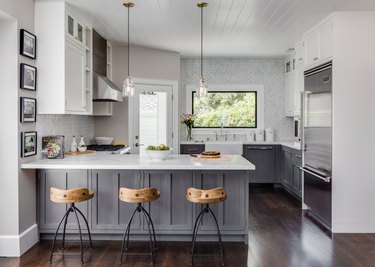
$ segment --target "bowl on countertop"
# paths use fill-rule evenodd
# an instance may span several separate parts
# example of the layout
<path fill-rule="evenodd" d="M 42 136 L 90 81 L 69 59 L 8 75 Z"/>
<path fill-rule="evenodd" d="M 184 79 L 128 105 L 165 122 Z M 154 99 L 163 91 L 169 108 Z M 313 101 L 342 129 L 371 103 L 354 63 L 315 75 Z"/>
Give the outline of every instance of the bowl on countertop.
<path fill-rule="evenodd" d="M 156 161 L 165 161 L 171 153 L 172 149 L 171 148 L 168 150 L 151 150 L 145 149 L 146 152 L 151 159 L 151 160 Z"/>
<path fill-rule="evenodd" d="M 85 152 L 87 149 L 87 147 L 85 146 L 81 147 L 78 147 L 78 151 L 81 152 Z"/>
<path fill-rule="evenodd" d="M 115 138 L 109 137 L 95 137 L 95 141 L 97 145 L 111 145 L 114 139 Z"/>

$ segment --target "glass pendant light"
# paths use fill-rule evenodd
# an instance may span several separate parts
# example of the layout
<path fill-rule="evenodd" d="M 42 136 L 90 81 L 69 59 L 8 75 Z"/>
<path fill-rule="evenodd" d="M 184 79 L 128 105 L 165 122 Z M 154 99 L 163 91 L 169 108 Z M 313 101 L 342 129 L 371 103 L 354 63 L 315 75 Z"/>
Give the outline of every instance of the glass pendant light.
<path fill-rule="evenodd" d="M 199 82 L 198 84 L 197 97 L 202 97 L 207 96 L 207 91 L 208 93 L 207 85 L 206 87 L 205 82 L 203 74 L 203 8 L 208 6 L 208 3 L 204 2 L 198 2 L 197 5 L 201 10 L 201 59 L 200 57 L 201 63 L 201 70 Z"/>
<path fill-rule="evenodd" d="M 132 96 L 130 97 L 134 96 L 134 84 L 131 78 L 130 73 L 130 8 L 134 7 L 134 3 L 130 2 L 126 2 L 122 5 L 128 9 L 128 29 L 127 44 L 128 64 L 128 73 L 127 77 L 124 81 L 123 86 L 123 97 Z"/>

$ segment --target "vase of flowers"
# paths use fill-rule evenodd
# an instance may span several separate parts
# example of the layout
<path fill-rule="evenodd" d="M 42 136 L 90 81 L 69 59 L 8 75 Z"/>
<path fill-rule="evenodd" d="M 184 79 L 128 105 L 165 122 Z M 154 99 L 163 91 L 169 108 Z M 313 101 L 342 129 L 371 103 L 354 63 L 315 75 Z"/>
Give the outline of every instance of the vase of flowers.
<path fill-rule="evenodd" d="M 187 132 L 186 139 L 187 141 L 191 141 L 192 139 L 192 128 L 194 124 L 195 118 L 196 120 L 196 115 L 192 114 L 187 114 L 185 113 L 181 115 L 181 119 L 180 122 L 186 126 Z"/>

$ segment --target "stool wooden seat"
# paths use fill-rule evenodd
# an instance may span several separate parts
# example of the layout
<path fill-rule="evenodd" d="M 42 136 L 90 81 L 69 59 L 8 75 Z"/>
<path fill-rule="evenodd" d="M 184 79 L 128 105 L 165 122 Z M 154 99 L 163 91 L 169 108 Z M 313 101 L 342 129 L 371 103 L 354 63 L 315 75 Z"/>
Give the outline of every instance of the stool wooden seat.
<path fill-rule="evenodd" d="M 93 198 L 94 197 L 94 193 L 90 190 L 86 188 L 78 188 L 65 190 L 52 187 L 50 189 L 50 200 L 56 203 L 76 203 L 86 201 Z"/>
<path fill-rule="evenodd" d="M 209 203 L 215 203 L 220 202 L 226 200 L 227 196 L 225 189 L 221 187 L 217 188 L 206 190 L 192 188 L 188 188 L 187 191 L 186 195 L 186 199 L 191 202 L 198 203 L 206 204 Z"/>
<path fill-rule="evenodd" d="M 160 191 L 155 188 L 131 189 L 129 188 L 121 187 L 119 191 L 119 199 L 124 202 L 131 203 L 136 203 L 137 205 L 127 224 L 123 238 L 121 250 L 121 254 L 120 263 L 123 264 L 123 255 L 149 255 L 151 258 L 151 264 L 153 264 L 154 258 L 154 253 L 157 249 L 155 231 L 153 222 L 149 213 L 142 205 L 142 203 L 151 202 L 157 200 L 160 196 Z M 150 242 L 150 253 L 132 253 L 128 252 L 129 248 L 130 229 L 134 216 L 137 212 L 142 213 L 148 226 Z"/>
<path fill-rule="evenodd" d="M 56 246 L 56 239 L 60 228 L 63 221 L 64 221 L 63 232 L 61 246 L 61 250 L 63 255 L 69 253 L 64 253 L 65 245 L 65 241 L 66 227 L 68 219 L 70 213 L 74 213 L 76 218 L 79 231 L 80 243 L 80 248 L 81 264 L 84 264 L 83 255 L 87 248 L 89 247 L 93 248 L 90 230 L 87 220 L 84 215 L 74 204 L 77 203 L 89 200 L 94 197 L 94 193 L 90 190 L 86 188 L 62 189 L 51 187 L 50 190 L 50 198 L 52 202 L 66 204 L 70 204 L 68 209 L 62 218 L 58 226 L 54 236 L 50 257 L 50 263 L 52 263 L 53 256 L 56 252 L 59 246 Z M 83 218 L 86 225 L 89 239 L 89 245 L 85 248 L 83 247 L 83 243 L 81 227 L 79 220 L 78 213 Z M 74 254 L 73 252 L 69 254 Z"/>
<path fill-rule="evenodd" d="M 194 263 L 194 256 L 196 239 L 198 235 L 199 228 L 203 220 L 204 214 L 209 213 L 214 220 L 217 231 L 219 241 L 220 249 L 220 254 L 222 258 L 222 265 L 224 266 L 225 263 L 223 246 L 222 239 L 219 227 L 218 222 L 215 215 L 208 204 L 221 202 L 227 200 L 227 193 L 223 187 L 218 187 L 220 188 L 216 188 L 205 190 L 202 189 L 188 188 L 186 194 L 186 199 L 191 202 L 201 204 L 206 204 L 197 217 L 194 225 L 193 232 L 191 254 L 191 265 L 195 264 Z M 200 255 L 203 256 L 208 256 L 206 255 Z"/>
<path fill-rule="evenodd" d="M 133 203 L 140 203 L 151 202 L 157 200 L 160 196 L 160 192 L 158 189 L 154 188 L 135 189 L 131 189 L 123 187 L 121 189 L 120 187 L 119 199 L 124 202 Z"/>

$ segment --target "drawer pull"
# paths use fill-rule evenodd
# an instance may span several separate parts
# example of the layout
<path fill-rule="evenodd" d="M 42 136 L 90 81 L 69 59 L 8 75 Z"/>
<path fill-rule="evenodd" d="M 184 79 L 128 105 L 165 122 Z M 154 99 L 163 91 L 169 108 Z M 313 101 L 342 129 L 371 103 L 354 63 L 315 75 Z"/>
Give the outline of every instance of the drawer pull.
<path fill-rule="evenodd" d="M 274 148 L 272 147 L 254 147 L 250 148 L 247 149 L 251 150 L 271 150 Z"/>
<path fill-rule="evenodd" d="M 318 60 L 318 57 L 316 57 L 312 59 L 315 61 Z"/>

